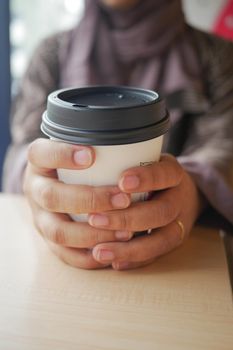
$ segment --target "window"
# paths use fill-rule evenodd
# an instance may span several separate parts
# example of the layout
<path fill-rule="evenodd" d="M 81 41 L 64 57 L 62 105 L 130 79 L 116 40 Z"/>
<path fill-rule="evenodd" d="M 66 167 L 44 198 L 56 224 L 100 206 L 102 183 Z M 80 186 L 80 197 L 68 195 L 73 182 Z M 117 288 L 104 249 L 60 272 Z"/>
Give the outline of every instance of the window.
<path fill-rule="evenodd" d="M 43 38 L 57 31 L 69 28 L 76 24 L 81 17 L 84 6 L 84 0 L 27 0 L 11 0 L 11 23 L 10 27 L 11 43 L 11 60 L 12 86 L 12 91 L 14 95 L 16 93 L 19 79 L 21 78 L 26 68 L 33 51 L 40 41 Z"/>

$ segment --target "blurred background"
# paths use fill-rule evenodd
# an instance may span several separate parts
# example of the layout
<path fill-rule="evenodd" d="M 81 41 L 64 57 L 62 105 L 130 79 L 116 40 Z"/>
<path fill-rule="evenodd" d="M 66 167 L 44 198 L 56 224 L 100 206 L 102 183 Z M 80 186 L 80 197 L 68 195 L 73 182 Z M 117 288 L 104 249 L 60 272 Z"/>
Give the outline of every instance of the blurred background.
<path fill-rule="evenodd" d="M 9 128 L 9 118 L 10 102 L 17 92 L 18 86 L 21 78 L 26 68 L 33 51 L 42 38 L 57 31 L 70 28 L 81 18 L 84 7 L 84 0 L 0 0 L 0 175 L 2 170 L 2 165 L 6 148 L 10 141 Z M 233 38 L 233 1 L 225 0 L 183 0 L 185 14 L 189 23 L 198 28 L 223 36 L 228 40 Z"/>

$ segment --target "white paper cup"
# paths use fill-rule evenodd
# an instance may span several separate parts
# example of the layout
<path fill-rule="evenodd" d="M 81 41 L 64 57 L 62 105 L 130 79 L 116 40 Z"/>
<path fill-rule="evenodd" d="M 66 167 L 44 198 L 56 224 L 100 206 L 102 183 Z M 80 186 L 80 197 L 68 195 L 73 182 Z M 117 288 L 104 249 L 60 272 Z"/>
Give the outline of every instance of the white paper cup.
<path fill-rule="evenodd" d="M 118 86 L 96 86 L 77 89 L 68 89 L 56 91 L 48 96 L 47 110 L 43 115 L 41 127 L 42 132 L 54 140 L 76 144 L 91 145 L 95 150 L 96 157 L 95 162 L 90 168 L 81 170 L 57 169 L 58 178 L 66 184 L 82 184 L 95 186 L 110 185 L 116 185 L 122 172 L 127 169 L 136 166 L 145 166 L 159 160 L 161 152 L 163 136 L 167 131 L 169 126 L 169 117 L 164 102 L 155 91 Z M 69 213 L 73 219 L 79 221 L 85 221 L 88 213 Z M 148 194 L 139 193 L 132 196 L 133 201 L 145 200 Z"/>

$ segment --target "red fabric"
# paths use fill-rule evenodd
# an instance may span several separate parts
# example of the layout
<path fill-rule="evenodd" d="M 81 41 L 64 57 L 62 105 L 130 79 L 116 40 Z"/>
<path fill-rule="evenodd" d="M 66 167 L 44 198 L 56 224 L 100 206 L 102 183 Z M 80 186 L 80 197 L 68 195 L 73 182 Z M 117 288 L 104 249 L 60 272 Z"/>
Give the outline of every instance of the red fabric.
<path fill-rule="evenodd" d="M 222 36 L 227 39 L 233 40 L 233 0 L 229 0 L 221 12 L 217 19 L 215 24 L 214 25 L 213 31 L 218 35 Z"/>

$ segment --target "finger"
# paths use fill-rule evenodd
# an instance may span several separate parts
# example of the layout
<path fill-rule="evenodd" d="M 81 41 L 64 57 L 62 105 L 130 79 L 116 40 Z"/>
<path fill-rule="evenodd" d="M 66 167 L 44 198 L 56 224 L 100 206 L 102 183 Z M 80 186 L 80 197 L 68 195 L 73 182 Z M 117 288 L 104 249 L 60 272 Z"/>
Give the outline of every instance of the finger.
<path fill-rule="evenodd" d="M 70 213 L 76 214 L 81 213 L 88 213 L 93 212 L 106 211 L 114 209 L 125 208 L 130 205 L 130 196 L 127 194 L 119 192 L 118 187 L 96 187 L 84 185 L 79 185 L 65 184 L 55 179 L 48 178 L 43 176 L 35 176 L 27 186 L 27 194 L 41 207 L 51 212 Z"/>
<path fill-rule="evenodd" d="M 59 168 L 74 169 L 83 169 L 91 166 L 94 161 L 94 150 L 90 147 L 83 146 L 79 145 L 74 145 L 66 143 L 54 141 L 46 139 L 38 139 L 31 143 L 28 149 L 28 159 L 31 164 L 35 167 L 39 168 L 42 173 L 46 172 L 47 169 L 55 169 Z"/>
<path fill-rule="evenodd" d="M 34 210 L 35 215 L 34 218 L 34 222 L 39 232 L 43 237 L 45 239 L 50 241 L 55 244 L 64 246 L 68 247 L 79 248 L 91 248 L 100 243 L 106 242 L 123 241 L 129 240 L 133 235 L 129 232 L 118 232 L 107 230 L 99 230 L 91 227 L 87 223 L 81 222 L 75 222 L 70 219 L 67 215 L 61 214 L 56 214 L 47 212 L 38 208 L 39 209 Z"/>
<path fill-rule="evenodd" d="M 137 268 L 141 268 L 146 266 L 152 263 L 155 259 L 151 259 L 144 262 L 135 262 L 137 263 L 129 262 L 113 262 L 112 264 L 112 268 L 115 270 L 120 271 L 129 270 Z"/>
<path fill-rule="evenodd" d="M 109 264 L 102 264 L 98 262 L 93 258 L 91 250 L 81 249 L 68 248 L 58 245 L 48 241 L 48 245 L 53 252 L 64 262 L 67 264 L 77 268 L 88 269 L 98 269 L 103 268 L 109 266 Z"/>
<path fill-rule="evenodd" d="M 152 234 L 130 240 L 129 242 L 119 243 L 105 243 L 95 246 L 92 252 L 94 259 L 100 263 L 118 263 L 125 264 L 138 263 L 142 263 L 153 260 L 160 256 L 169 252 L 179 246 L 182 242 L 181 230 L 175 221 L 165 227 L 158 229 Z"/>
<path fill-rule="evenodd" d="M 173 156 L 167 155 L 163 155 L 160 161 L 147 166 L 142 167 L 138 167 L 132 168 L 124 172 L 121 176 L 119 182 L 119 187 L 122 191 L 130 193 L 137 192 L 144 192 L 160 190 L 173 187 L 178 185 L 181 181 L 183 176 L 183 170 L 182 168 Z"/>
<path fill-rule="evenodd" d="M 179 189 L 176 187 L 156 194 L 155 198 L 149 201 L 133 203 L 129 208 L 123 210 L 104 212 L 106 213 L 97 213 L 89 215 L 88 221 L 91 226 L 105 229 L 116 230 L 130 231 L 134 232 L 147 230 L 153 228 L 164 226 L 173 221 L 178 215 L 180 211 Z"/>

